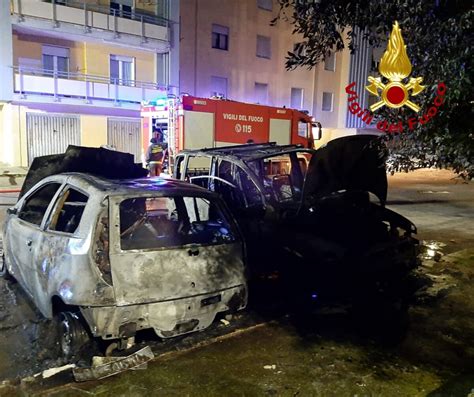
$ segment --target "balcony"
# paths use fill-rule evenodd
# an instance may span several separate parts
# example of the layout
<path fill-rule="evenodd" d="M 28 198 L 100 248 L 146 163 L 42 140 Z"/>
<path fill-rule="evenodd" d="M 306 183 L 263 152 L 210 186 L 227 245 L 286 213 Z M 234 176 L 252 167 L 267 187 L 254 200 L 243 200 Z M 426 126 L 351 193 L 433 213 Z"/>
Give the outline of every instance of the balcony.
<path fill-rule="evenodd" d="M 71 104 L 83 104 L 104 107 L 119 107 L 136 110 L 140 109 L 141 101 L 150 100 L 169 95 L 177 95 L 177 87 L 158 85 L 154 83 L 134 80 L 112 79 L 108 77 L 77 73 L 63 72 L 42 69 L 28 68 L 22 68 L 14 66 L 14 91 L 16 99 L 20 102 L 35 102 L 39 103 L 56 102 Z"/>
<path fill-rule="evenodd" d="M 84 0 L 54 0 L 47 2 L 36 0 L 11 0 L 11 8 L 13 16 L 12 23 L 18 29 L 23 28 L 41 30 L 49 34 L 55 34 L 63 37 L 79 35 L 83 41 L 85 36 L 89 35 L 91 40 L 102 40 L 153 49 L 157 52 L 166 52 L 169 48 L 169 29 L 168 20 L 163 18 L 142 12 L 117 10 L 99 5 L 89 3 Z"/>

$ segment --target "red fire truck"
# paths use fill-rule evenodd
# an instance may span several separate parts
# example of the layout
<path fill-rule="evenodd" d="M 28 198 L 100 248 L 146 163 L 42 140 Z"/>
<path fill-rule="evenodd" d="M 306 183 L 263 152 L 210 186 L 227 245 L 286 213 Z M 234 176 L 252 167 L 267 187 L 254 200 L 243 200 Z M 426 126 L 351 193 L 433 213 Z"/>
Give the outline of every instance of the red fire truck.
<path fill-rule="evenodd" d="M 305 147 L 313 147 L 314 139 L 320 139 L 320 124 L 312 121 L 312 117 L 303 112 L 283 107 L 275 107 L 252 104 L 220 99 L 201 98 L 190 96 L 183 96 L 178 99 L 164 99 L 143 103 L 141 111 L 143 136 L 143 147 L 145 151 L 148 146 L 150 139 L 160 130 L 170 149 L 170 154 L 174 155 L 184 149 L 196 149 L 250 143 L 277 142 L 277 144 L 301 144 Z"/>

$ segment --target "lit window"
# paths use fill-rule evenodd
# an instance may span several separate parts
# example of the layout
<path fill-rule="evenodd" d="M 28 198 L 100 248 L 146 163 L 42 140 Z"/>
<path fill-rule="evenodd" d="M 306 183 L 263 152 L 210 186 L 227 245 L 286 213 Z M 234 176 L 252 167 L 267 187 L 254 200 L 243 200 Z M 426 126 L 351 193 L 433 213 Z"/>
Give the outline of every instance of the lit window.
<path fill-rule="evenodd" d="M 271 57 L 271 39 L 268 37 L 257 35 L 257 40 L 256 55 L 257 57 L 270 59 Z"/>
<path fill-rule="evenodd" d="M 303 89 L 299 88 L 291 88 L 291 103 L 290 107 L 293 109 L 302 109 L 303 107 Z"/>
<path fill-rule="evenodd" d="M 213 24 L 212 27 L 212 48 L 214 48 L 227 51 L 229 46 L 229 28 L 221 25 Z"/>
<path fill-rule="evenodd" d="M 258 8 L 269 11 L 272 11 L 272 6 L 273 4 L 272 0 L 257 0 L 257 4 Z"/>
<path fill-rule="evenodd" d="M 214 76 L 211 76 L 211 89 L 210 96 L 213 97 L 213 96 L 218 97 L 227 98 L 227 78 Z"/>
<path fill-rule="evenodd" d="M 322 111 L 333 111 L 333 93 L 323 92 L 322 109 Z"/>
<path fill-rule="evenodd" d="M 330 54 L 326 56 L 326 58 L 324 62 L 324 69 L 327 71 L 335 71 L 335 63 L 336 61 L 334 52 L 331 52 Z"/>
<path fill-rule="evenodd" d="M 255 82 L 255 102 L 259 104 L 266 104 L 268 99 L 268 84 L 260 83 Z"/>

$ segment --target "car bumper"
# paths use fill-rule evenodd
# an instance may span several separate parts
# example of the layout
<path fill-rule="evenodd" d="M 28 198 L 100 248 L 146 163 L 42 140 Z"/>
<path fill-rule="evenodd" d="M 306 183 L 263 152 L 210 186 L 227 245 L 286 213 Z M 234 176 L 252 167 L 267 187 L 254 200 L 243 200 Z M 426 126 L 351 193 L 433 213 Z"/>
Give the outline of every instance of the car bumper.
<path fill-rule="evenodd" d="M 203 295 L 167 301 L 124 306 L 81 307 L 81 311 L 92 332 L 93 336 L 105 339 L 113 339 L 133 336 L 139 330 L 152 328 L 159 337 L 168 338 L 205 329 L 213 322 L 217 313 L 228 311 L 232 312 L 244 309 L 247 304 L 247 289 L 244 284 L 231 288 Z"/>

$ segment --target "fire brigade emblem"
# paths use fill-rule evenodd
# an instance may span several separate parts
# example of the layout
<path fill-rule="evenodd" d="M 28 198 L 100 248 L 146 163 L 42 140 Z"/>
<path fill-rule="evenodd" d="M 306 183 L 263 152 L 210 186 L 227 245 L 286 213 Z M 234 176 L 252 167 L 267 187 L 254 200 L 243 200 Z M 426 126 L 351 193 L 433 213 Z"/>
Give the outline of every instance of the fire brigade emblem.
<path fill-rule="evenodd" d="M 409 76 L 412 70 L 412 66 L 406 52 L 406 47 L 397 21 L 395 22 L 391 33 L 387 47 L 382 57 L 378 68 L 381 75 L 390 81 L 385 85 L 379 77 L 368 76 L 368 80 L 371 85 L 366 86 L 366 91 L 382 99 L 370 106 L 370 111 L 375 111 L 385 105 L 391 108 L 399 108 L 405 105 L 417 113 L 421 108 L 410 100 L 410 96 L 416 96 L 426 88 L 421 85 L 423 77 L 411 78 L 405 85 L 402 81 Z"/>

